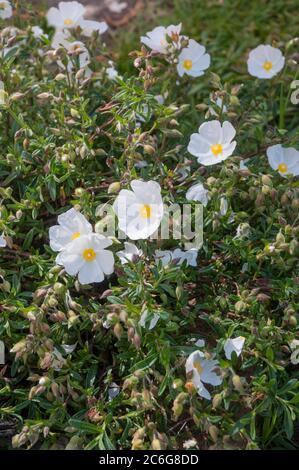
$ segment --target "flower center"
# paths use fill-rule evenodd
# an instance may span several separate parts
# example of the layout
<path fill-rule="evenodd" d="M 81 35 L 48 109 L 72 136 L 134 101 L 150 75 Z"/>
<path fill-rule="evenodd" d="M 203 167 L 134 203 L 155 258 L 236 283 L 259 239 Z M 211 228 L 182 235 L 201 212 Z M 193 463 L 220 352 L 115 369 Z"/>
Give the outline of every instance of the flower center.
<path fill-rule="evenodd" d="M 141 217 L 147 219 L 148 219 L 152 216 L 151 215 L 152 210 L 150 206 L 146 204 L 145 204 L 140 208 L 139 212 Z"/>
<path fill-rule="evenodd" d="M 6 5 L 7 6 L 4 2 L 0 2 L 0 9 L 5 9 Z"/>
<path fill-rule="evenodd" d="M 88 248 L 83 251 L 83 257 L 85 260 L 85 261 L 89 262 L 93 261 L 96 257 L 96 254 L 93 248 Z"/>
<path fill-rule="evenodd" d="M 222 145 L 220 144 L 215 144 L 211 146 L 211 152 L 215 155 L 213 156 L 217 156 L 222 153 L 223 149 Z"/>
<path fill-rule="evenodd" d="M 64 20 L 64 25 L 66 26 L 70 26 L 74 24 L 72 23 L 74 23 L 72 19 L 69 18 Z"/>
<path fill-rule="evenodd" d="M 71 235 L 71 239 L 74 240 L 80 237 L 81 235 L 81 233 L 79 232 L 75 232 Z"/>
<path fill-rule="evenodd" d="M 278 165 L 278 171 L 282 173 L 286 173 L 288 170 L 288 166 L 284 163 L 282 163 Z"/>
<path fill-rule="evenodd" d="M 186 59 L 185 61 L 184 59 L 183 65 L 185 69 L 189 71 L 190 70 L 192 69 L 193 64 L 192 60 Z"/>
<path fill-rule="evenodd" d="M 270 71 L 272 69 L 273 65 L 271 61 L 265 61 L 263 65 L 263 67 L 265 70 L 266 71 Z"/>
<path fill-rule="evenodd" d="M 199 360 L 198 359 L 193 362 L 193 366 L 197 371 L 200 375 L 203 371 L 203 369 Z"/>

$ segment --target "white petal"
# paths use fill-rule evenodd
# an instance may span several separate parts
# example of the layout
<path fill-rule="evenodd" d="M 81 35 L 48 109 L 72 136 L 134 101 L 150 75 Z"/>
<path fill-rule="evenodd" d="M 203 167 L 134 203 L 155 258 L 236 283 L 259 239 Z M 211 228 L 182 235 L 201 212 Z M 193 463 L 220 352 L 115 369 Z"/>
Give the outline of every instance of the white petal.
<path fill-rule="evenodd" d="M 223 142 L 225 142 L 230 143 L 234 138 L 236 134 L 236 131 L 232 124 L 228 121 L 225 121 L 222 126 L 223 132 Z"/>
<path fill-rule="evenodd" d="M 220 121 L 216 120 L 212 120 L 212 121 L 205 122 L 200 126 L 199 131 L 201 138 L 205 139 L 210 145 L 212 145 L 223 142 L 222 135 L 222 130 Z"/>
<path fill-rule="evenodd" d="M 98 252 L 97 253 L 96 261 L 99 266 L 101 270 L 104 274 L 109 275 L 113 273 L 114 271 L 114 257 L 112 252 L 107 250 L 102 250 Z"/>
<path fill-rule="evenodd" d="M 272 168 L 272 169 L 277 170 L 279 164 L 283 162 L 283 150 L 282 145 L 278 144 L 273 146 L 268 147 L 267 151 L 266 151 L 269 163 Z"/>
<path fill-rule="evenodd" d="M 98 31 L 100 35 L 107 31 L 108 27 L 107 23 L 105 22 L 100 22 L 88 20 L 81 19 L 78 23 L 79 25 L 82 29 L 82 34 L 88 37 L 90 37 L 94 31 Z"/>
<path fill-rule="evenodd" d="M 56 258 L 56 263 L 64 266 L 67 273 L 72 276 L 76 275 L 84 264 L 84 260 L 82 256 L 81 255 L 77 253 L 73 253 L 66 250 L 61 252 L 60 252 L 58 256 Z"/>
<path fill-rule="evenodd" d="M 104 279 L 104 274 L 102 270 L 97 261 L 98 260 L 95 260 L 91 262 L 85 262 L 83 266 L 81 267 L 78 275 L 78 279 L 81 284 L 88 284 L 96 282 L 102 282 Z"/>
<path fill-rule="evenodd" d="M 7 244 L 6 240 L 3 235 L 4 234 L 0 235 L 0 247 L 2 248 L 7 246 Z"/>
<path fill-rule="evenodd" d="M 239 356 L 241 353 L 244 345 L 245 339 L 244 337 L 238 337 L 234 339 L 229 338 L 225 341 L 224 345 L 224 349 L 226 358 L 230 360 L 233 351 Z"/>

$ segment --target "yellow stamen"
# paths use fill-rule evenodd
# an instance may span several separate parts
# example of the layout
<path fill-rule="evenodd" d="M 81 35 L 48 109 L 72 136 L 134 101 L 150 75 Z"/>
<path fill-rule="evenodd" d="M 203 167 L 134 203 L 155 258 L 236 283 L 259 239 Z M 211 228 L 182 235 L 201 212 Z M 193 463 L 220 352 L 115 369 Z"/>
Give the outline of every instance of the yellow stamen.
<path fill-rule="evenodd" d="M 93 261 L 96 257 L 96 254 L 93 248 L 88 248 L 83 251 L 83 257 L 85 260 L 85 261 L 89 262 Z"/>
<path fill-rule="evenodd" d="M 71 239 L 74 240 L 80 237 L 81 235 L 81 233 L 79 232 L 75 232 L 71 235 Z"/>
<path fill-rule="evenodd" d="M 74 23 L 72 19 L 65 19 L 64 22 L 65 27 L 66 26 L 70 26 L 74 24 L 72 23 Z"/>
<path fill-rule="evenodd" d="M 216 144 L 211 146 L 211 152 L 216 156 L 217 156 L 222 153 L 223 149 L 222 145 L 220 144 Z"/>
<path fill-rule="evenodd" d="M 192 68 L 193 64 L 192 60 L 186 59 L 185 61 L 184 59 L 183 65 L 186 70 L 190 71 Z"/>
<path fill-rule="evenodd" d="M 197 371 L 200 375 L 202 373 L 203 369 L 199 360 L 198 359 L 193 362 L 193 366 Z"/>
<path fill-rule="evenodd" d="M 284 163 L 282 163 L 278 165 L 278 171 L 282 173 L 286 173 L 288 170 L 288 166 Z"/>
<path fill-rule="evenodd" d="M 145 204 L 140 208 L 139 212 L 141 217 L 147 219 L 151 217 L 151 214 L 152 210 L 150 206 L 146 204 Z"/>
<path fill-rule="evenodd" d="M 5 9 L 8 5 L 4 2 L 0 2 L 0 9 Z"/>
<path fill-rule="evenodd" d="M 272 69 L 273 65 L 271 61 L 265 61 L 263 65 L 263 67 L 265 70 L 266 71 L 270 71 Z"/>

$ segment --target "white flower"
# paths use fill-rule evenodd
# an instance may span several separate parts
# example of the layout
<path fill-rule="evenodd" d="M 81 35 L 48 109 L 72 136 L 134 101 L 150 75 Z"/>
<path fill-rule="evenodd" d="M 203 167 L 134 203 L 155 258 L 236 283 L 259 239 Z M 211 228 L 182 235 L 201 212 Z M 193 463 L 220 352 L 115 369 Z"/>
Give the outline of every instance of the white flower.
<path fill-rule="evenodd" d="M 202 76 L 204 72 L 210 65 L 210 55 L 206 53 L 205 47 L 201 45 L 194 40 L 190 39 L 187 47 L 183 48 L 178 58 L 177 70 L 179 75 L 181 77 L 185 74 L 189 75 L 193 77 L 197 77 Z"/>
<path fill-rule="evenodd" d="M 190 141 L 188 147 L 189 153 L 197 157 L 198 157 L 198 162 L 207 166 L 215 164 L 227 159 L 233 153 L 236 146 L 236 141 L 233 141 L 236 131 L 230 122 L 226 121 L 221 125 L 220 121 L 216 120 L 212 120 L 204 123 L 200 126 L 198 132 L 191 135 Z"/>
<path fill-rule="evenodd" d="M 58 225 L 53 226 L 49 228 L 50 246 L 53 251 L 60 251 L 64 249 L 70 243 L 74 240 L 84 235 L 92 233 L 92 226 L 81 213 L 72 208 L 66 212 L 58 216 Z"/>
<path fill-rule="evenodd" d="M 78 279 L 81 284 L 87 284 L 95 282 L 102 282 L 104 279 L 104 274 L 108 275 L 113 273 L 114 269 L 114 258 L 112 252 L 104 249 L 112 244 L 111 240 L 99 234 L 91 233 L 90 234 L 80 236 L 67 245 L 65 249 L 59 253 L 56 259 L 56 264 L 64 266 L 67 273 L 73 276 L 78 275 Z"/>
<path fill-rule="evenodd" d="M 292 364 L 295 365 L 299 364 L 299 340 L 293 339 L 289 344 L 290 347 L 292 351 L 291 357 L 290 359 Z"/>
<path fill-rule="evenodd" d="M 0 235 L 0 247 L 2 248 L 7 246 L 7 244 L 6 240 L 3 235 L 4 234 Z"/>
<path fill-rule="evenodd" d="M 279 172 L 281 176 L 285 177 L 288 175 L 299 176 L 299 151 L 292 147 L 285 148 L 280 144 L 269 147 L 267 150 L 268 161 L 271 167 Z"/>
<path fill-rule="evenodd" d="M 44 33 L 43 29 L 38 26 L 32 26 L 31 29 L 32 32 L 34 37 L 38 39 L 42 37 L 42 36 L 47 37 L 48 37 L 48 35 Z"/>
<path fill-rule="evenodd" d="M 169 250 L 155 250 L 155 254 L 154 257 L 157 264 L 160 262 L 161 262 L 163 267 L 167 266 L 172 260 L 172 252 Z"/>
<path fill-rule="evenodd" d="M 119 228 L 132 240 L 145 239 L 151 236 L 159 227 L 162 219 L 164 211 L 160 185 L 154 181 L 145 182 L 138 180 L 133 180 L 130 185 L 133 191 L 127 190 L 121 190 L 113 205 L 113 208 L 118 217 Z"/>
<path fill-rule="evenodd" d="M 147 46 L 154 51 L 159 53 L 166 54 L 171 51 L 172 47 L 179 47 L 180 42 L 182 38 L 180 35 L 181 29 L 181 24 L 177 25 L 171 25 L 166 28 L 162 26 L 158 26 L 144 36 L 141 37 L 141 42 Z"/>
<path fill-rule="evenodd" d="M 223 99 L 220 97 L 219 97 L 215 100 L 211 98 L 211 100 L 219 110 L 218 113 L 217 113 L 211 105 L 209 108 L 210 114 L 214 116 L 217 116 L 220 112 L 222 108 L 222 114 L 227 113 L 227 106 L 225 105 L 223 105 Z"/>
<path fill-rule="evenodd" d="M 85 7 L 77 1 L 71 1 L 69 2 L 60 2 L 57 9 L 55 6 L 50 8 L 47 14 L 47 19 L 49 24 L 59 30 L 73 28 L 79 25 L 83 18 L 85 11 Z"/>
<path fill-rule="evenodd" d="M 206 207 L 209 199 L 208 194 L 208 192 L 201 183 L 197 183 L 189 188 L 186 194 L 186 199 L 201 202 Z"/>
<path fill-rule="evenodd" d="M 233 339 L 227 339 L 224 344 L 224 349 L 226 358 L 229 360 L 231 359 L 232 352 L 235 352 L 239 357 L 241 353 L 244 345 L 245 339 L 244 337 L 240 336 Z"/>
<path fill-rule="evenodd" d="M 119 76 L 118 72 L 115 67 L 112 61 L 109 61 L 109 67 L 106 68 L 106 73 L 108 77 L 109 80 L 114 80 L 118 78 L 119 78 Z"/>
<path fill-rule="evenodd" d="M 222 382 L 222 378 L 217 375 L 214 371 L 217 366 L 218 368 L 218 362 L 215 360 L 208 360 L 204 359 L 204 354 L 200 351 L 196 351 L 191 353 L 187 359 L 185 367 L 187 375 L 192 373 L 192 380 L 193 384 L 196 388 L 199 395 L 209 400 L 211 399 L 211 395 L 205 387 L 203 383 L 207 383 L 213 385 L 220 385 Z"/>
<path fill-rule="evenodd" d="M 7 0 L 0 0 L 0 18 L 2 19 L 6 19 L 11 17 L 12 15 L 12 7 L 9 1 Z"/>
<path fill-rule="evenodd" d="M 83 16 L 86 10 L 83 5 L 76 1 L 72 1 L 70 2 L 60 2 L 57 9 L 55 6 L 50 8 L 47 14 L 47 18 L 49 25 L 55 27 L 57 31 L 67 29 L 71 29 L 80 26 L 82 30 L 82 34 L 89 36 L 91 35 L 93 31 L 97 31 L 101 34 L 106 31 L 108 27 L 105 22 L 100 22 L 85 20 Z"/>
<path fill-rule="evenodd" d="M 248 71 L 252 76 L 257 77 L 263 79 L 269 79 L 273 77 L 279 73 L 282 69 L 284 67 L 285 59 L 280 50 L 269 45 L 260 45 L 249 53 L 249 57 L 247 63 L 248 67 Z"/>
<path fill-rule="evenodd" d="M 62 32 L 57 32 L 54 36 L 52 42 L 52 46 L 55 50 L 60 47 L 64 47 L 68 52 L 75 52 L 80 50 L 79 59 L 79 67 L 84 68 L 88 65 L 90 61 L 90 57 L 88 52 L 84 44 L 80 41 L 75 41 L 71 42 L 68 35 Z M 69 60 L 68 65 L 68 71 L 72 71 L 74 66 L 70 58 Z M 57 61 L 58 65 L 63 68 L 64 66 L 61 61 Z"/>
<path fill-rule="evenodd" d="M 143 254 L 142 250 L 138 249 L 135 244 L 133 244 L 129 242 L 124 242 L 125 249 L 117 252 L 116 254 L 117 254 L 121 261 L 121 264 L 128 264 L 126 263 L 131 262 L 137 257 L 139 257 L 143 255 Z"/>
<path fill-rule="evenodd" d="M 176 260 L 180 261 L 178 263 L 180 266 L 185 260 L 187 264 L 187 266 L 197 266 L 197 262 L 196 262 L 198 254 L 198 250 L 194 249 L 196 248 L 191 248 L 190 250 L 184 251 L 178 248 L 174 250 L 172 254 L 172 258 L 174 261 Z"/>
<path fill-rule="evenodd" d="M 155 254 L 154 257 L 157 264 L 161 262 L 163 267 L 169 265 L 174 260 L 179 266 L 185 261 L 187 262 L 187 266 L 197 266 L 197 261 L 196 263 L 198 252 L 195 248 L 191 248 L 190 250 L 184 251 L 178 248 L 173 251 L 167 250 L 155 250 Z"/>
<path fill-rule="evenodd" d="M 92 33 L 96 31 L 100 34 L 102 34 L 106 32 L 108 28 L 108 27 L 107 23 L 103 21 L 101 22 L 94 21 L 88 20 L 81 20 L 79 25 L 82 29 L 82 34 L 88 37 L 89 37 L 93 34 Z"/>
<path fill-rule="evenodd" d="M 195 342 L 195 346 L 199 347 L 200 348 L 205 346 L 205 340 L 201 339 L 199 339 Z"/>
<path fill-rule="evenodd" d="M 140 326 L 141 326 L 144 328 L 148 327 L 149 330 L 153 329 L 156 325 L 160 317 L 159 315 L 155 313 L 151 313 L 151 315 L 146 309 L 141 316 L 139 322 L 138 322 Z"/>

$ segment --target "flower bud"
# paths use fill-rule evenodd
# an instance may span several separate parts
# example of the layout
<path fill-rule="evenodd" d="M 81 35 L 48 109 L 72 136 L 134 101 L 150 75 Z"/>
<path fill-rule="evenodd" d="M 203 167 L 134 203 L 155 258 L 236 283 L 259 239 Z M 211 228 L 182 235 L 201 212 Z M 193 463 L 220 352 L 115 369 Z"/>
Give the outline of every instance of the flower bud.
<path fill-rule="evenodd" d="M 121 186 L 119 182 L 114 182 L 110 184 L 108 188 L 108 194 L 114 194 L 119 192 L 121 188 Z"/>

